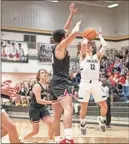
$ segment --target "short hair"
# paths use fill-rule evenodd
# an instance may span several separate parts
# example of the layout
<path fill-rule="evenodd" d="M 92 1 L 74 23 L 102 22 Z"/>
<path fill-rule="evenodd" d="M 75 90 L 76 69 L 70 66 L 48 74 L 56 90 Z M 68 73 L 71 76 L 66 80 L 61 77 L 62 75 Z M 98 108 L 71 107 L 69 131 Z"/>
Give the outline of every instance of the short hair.
<path fill-rule="evenodd" d="M 67 32 L 63 29 L 57 29 L 59 30 L 55 30 L 52 35 L 54 40 L 56 43 L 60 43 L 63 37 L 64 39 L 65 37 L 65 33 Z"/>

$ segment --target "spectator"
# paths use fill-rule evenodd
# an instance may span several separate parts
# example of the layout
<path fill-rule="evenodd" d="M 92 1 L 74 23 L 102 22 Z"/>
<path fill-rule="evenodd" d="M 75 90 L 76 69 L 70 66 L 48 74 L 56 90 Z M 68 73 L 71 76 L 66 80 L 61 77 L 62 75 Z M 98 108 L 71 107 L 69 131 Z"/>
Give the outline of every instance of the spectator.
<path fill-rule="evenodd" d="M 80 71 L 78 71 L 75 78 L 76 79 L 76 83 L 79 84 L 80 84 L 81 76 Z"/>
<path fill-rule="evenodd" d="M 106 122 L 107 128 L 110 128 L 111 126 L 111 103 L 110 105 L 111 97 L 111 91 L 107 83 L 107 79 L 105 79 L 107 78 L 103 79 L 102 84 L 102 88 L 107 98 L 107 103 L 108 109 L 106 117 Z"/>
<path fill-rule="evenodd" d="M 125 83 L 124 88 L 124 93 L 125 101 L 128 102 L 129 102 L 129 74 L 128 76 L 127 74 Z"/>
<path fill-rule="evenodd" d="M 26 95 L 27 97 L 27 90 L 24 83 L 21 83 L 21 88 L 19 92 L 19 95 L 21 95 L 22 106 L 24 106 L 28 103 L 26 102 L 28 101 Z"/>
<path fill-rule="evenodd" d="M 125 65 L 125 64 L 122 66 L 121 75 L 126 75 L 126 74 L 128 71 L 128 69 Z"/>

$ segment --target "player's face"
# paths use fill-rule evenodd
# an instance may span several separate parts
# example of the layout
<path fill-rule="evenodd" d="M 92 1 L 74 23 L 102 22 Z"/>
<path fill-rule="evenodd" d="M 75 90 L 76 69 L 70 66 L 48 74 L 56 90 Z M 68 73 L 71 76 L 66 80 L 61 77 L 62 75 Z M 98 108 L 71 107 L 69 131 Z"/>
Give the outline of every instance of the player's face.
<path fill-rule="evenodd" d="M 93 50 L 92 45 L 89 41 L 88 44 L 86 46 L 86 52 L 92 52 Z"/>
<path fill-rule="evenodd" d="M 48 73 L 46 71 L 42 70 L 40 72 L 40 79 L 47 79 Z"/>

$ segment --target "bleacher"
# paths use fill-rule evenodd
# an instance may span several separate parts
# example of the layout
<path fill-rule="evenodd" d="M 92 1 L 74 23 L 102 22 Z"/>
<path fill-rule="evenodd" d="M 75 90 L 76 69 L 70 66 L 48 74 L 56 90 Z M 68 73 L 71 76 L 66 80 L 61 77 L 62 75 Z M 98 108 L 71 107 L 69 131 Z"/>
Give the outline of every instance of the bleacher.
<path fill-rule="evenodd" d="M 113 117 L 129 117 L 129 103 L 121 102 L 114 102 L 112 107 L 111 105 L 111 112 Z M 90 116 L 99 116 L 99 106 L 97 104 L 93 103 L 89 103 L 88 108 L 88 110 L 87 115 Z M 79 111 L 80 107 L 79 109 L 78 107 L 78 113 Z"/>
<path fill-rule="evenodd" d="M 112 106 L 111 107 L 112 123 L 112 124 L 116 125 L 120 125 L 129 126 L 129 103 L 121 102 L 114 102 Z M 4 107 L 7 112 L 8 113 L 10 117 L 18 118 L 29 119 L 28 107 L 20 107 L 22 106 L 17 107 L 12 105 L 4 104 Z M 96 123 L 96 117 L 99 116 L 99 106 L 96 104 L 92 102 L 90 102 L 88 106 L 87 118 L 88 123 Z M 78 112 L 77 110 L 76 113 L 74 108 L 73 118 L 74 123 L 75 122 L 79 122 L 79 113 L 80 107 L 78 103 Z M 51 107 L 49 107 L 49 108 L 52 114 L 52 112 Z"/>

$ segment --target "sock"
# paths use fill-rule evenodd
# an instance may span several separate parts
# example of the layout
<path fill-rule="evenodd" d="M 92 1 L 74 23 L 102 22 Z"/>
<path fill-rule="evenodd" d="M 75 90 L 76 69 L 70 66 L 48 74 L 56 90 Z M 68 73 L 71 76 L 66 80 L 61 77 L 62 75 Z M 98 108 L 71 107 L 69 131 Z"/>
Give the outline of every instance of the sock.
<path fill-rule="evenodd" d="M 86 123 L 86 119 L 80 119 L 80 123 L 83 125 L 87 124 Z"/>
<path fill-rule="evenodd" d="M 101 120 L 104 122 L 106 122 L 106 117 L 102 116 L 101 115 Z"/>
<path fill-rule="evenodd" d="M 49 140 L 49 143 L 53 143 L 53 140 Z"/>
<path fill-rule="evenodd" d="M 71 128 L 66 128 L 68 129 L 64 129 L 65 137 L 66 139 L 71 140 L 72 138 L 72 132 Z"/>
<path fill-rule="evenodd" d="M 59 143 L 61 141 L 60 136 L 55 136 L 55 142 Z"/>

